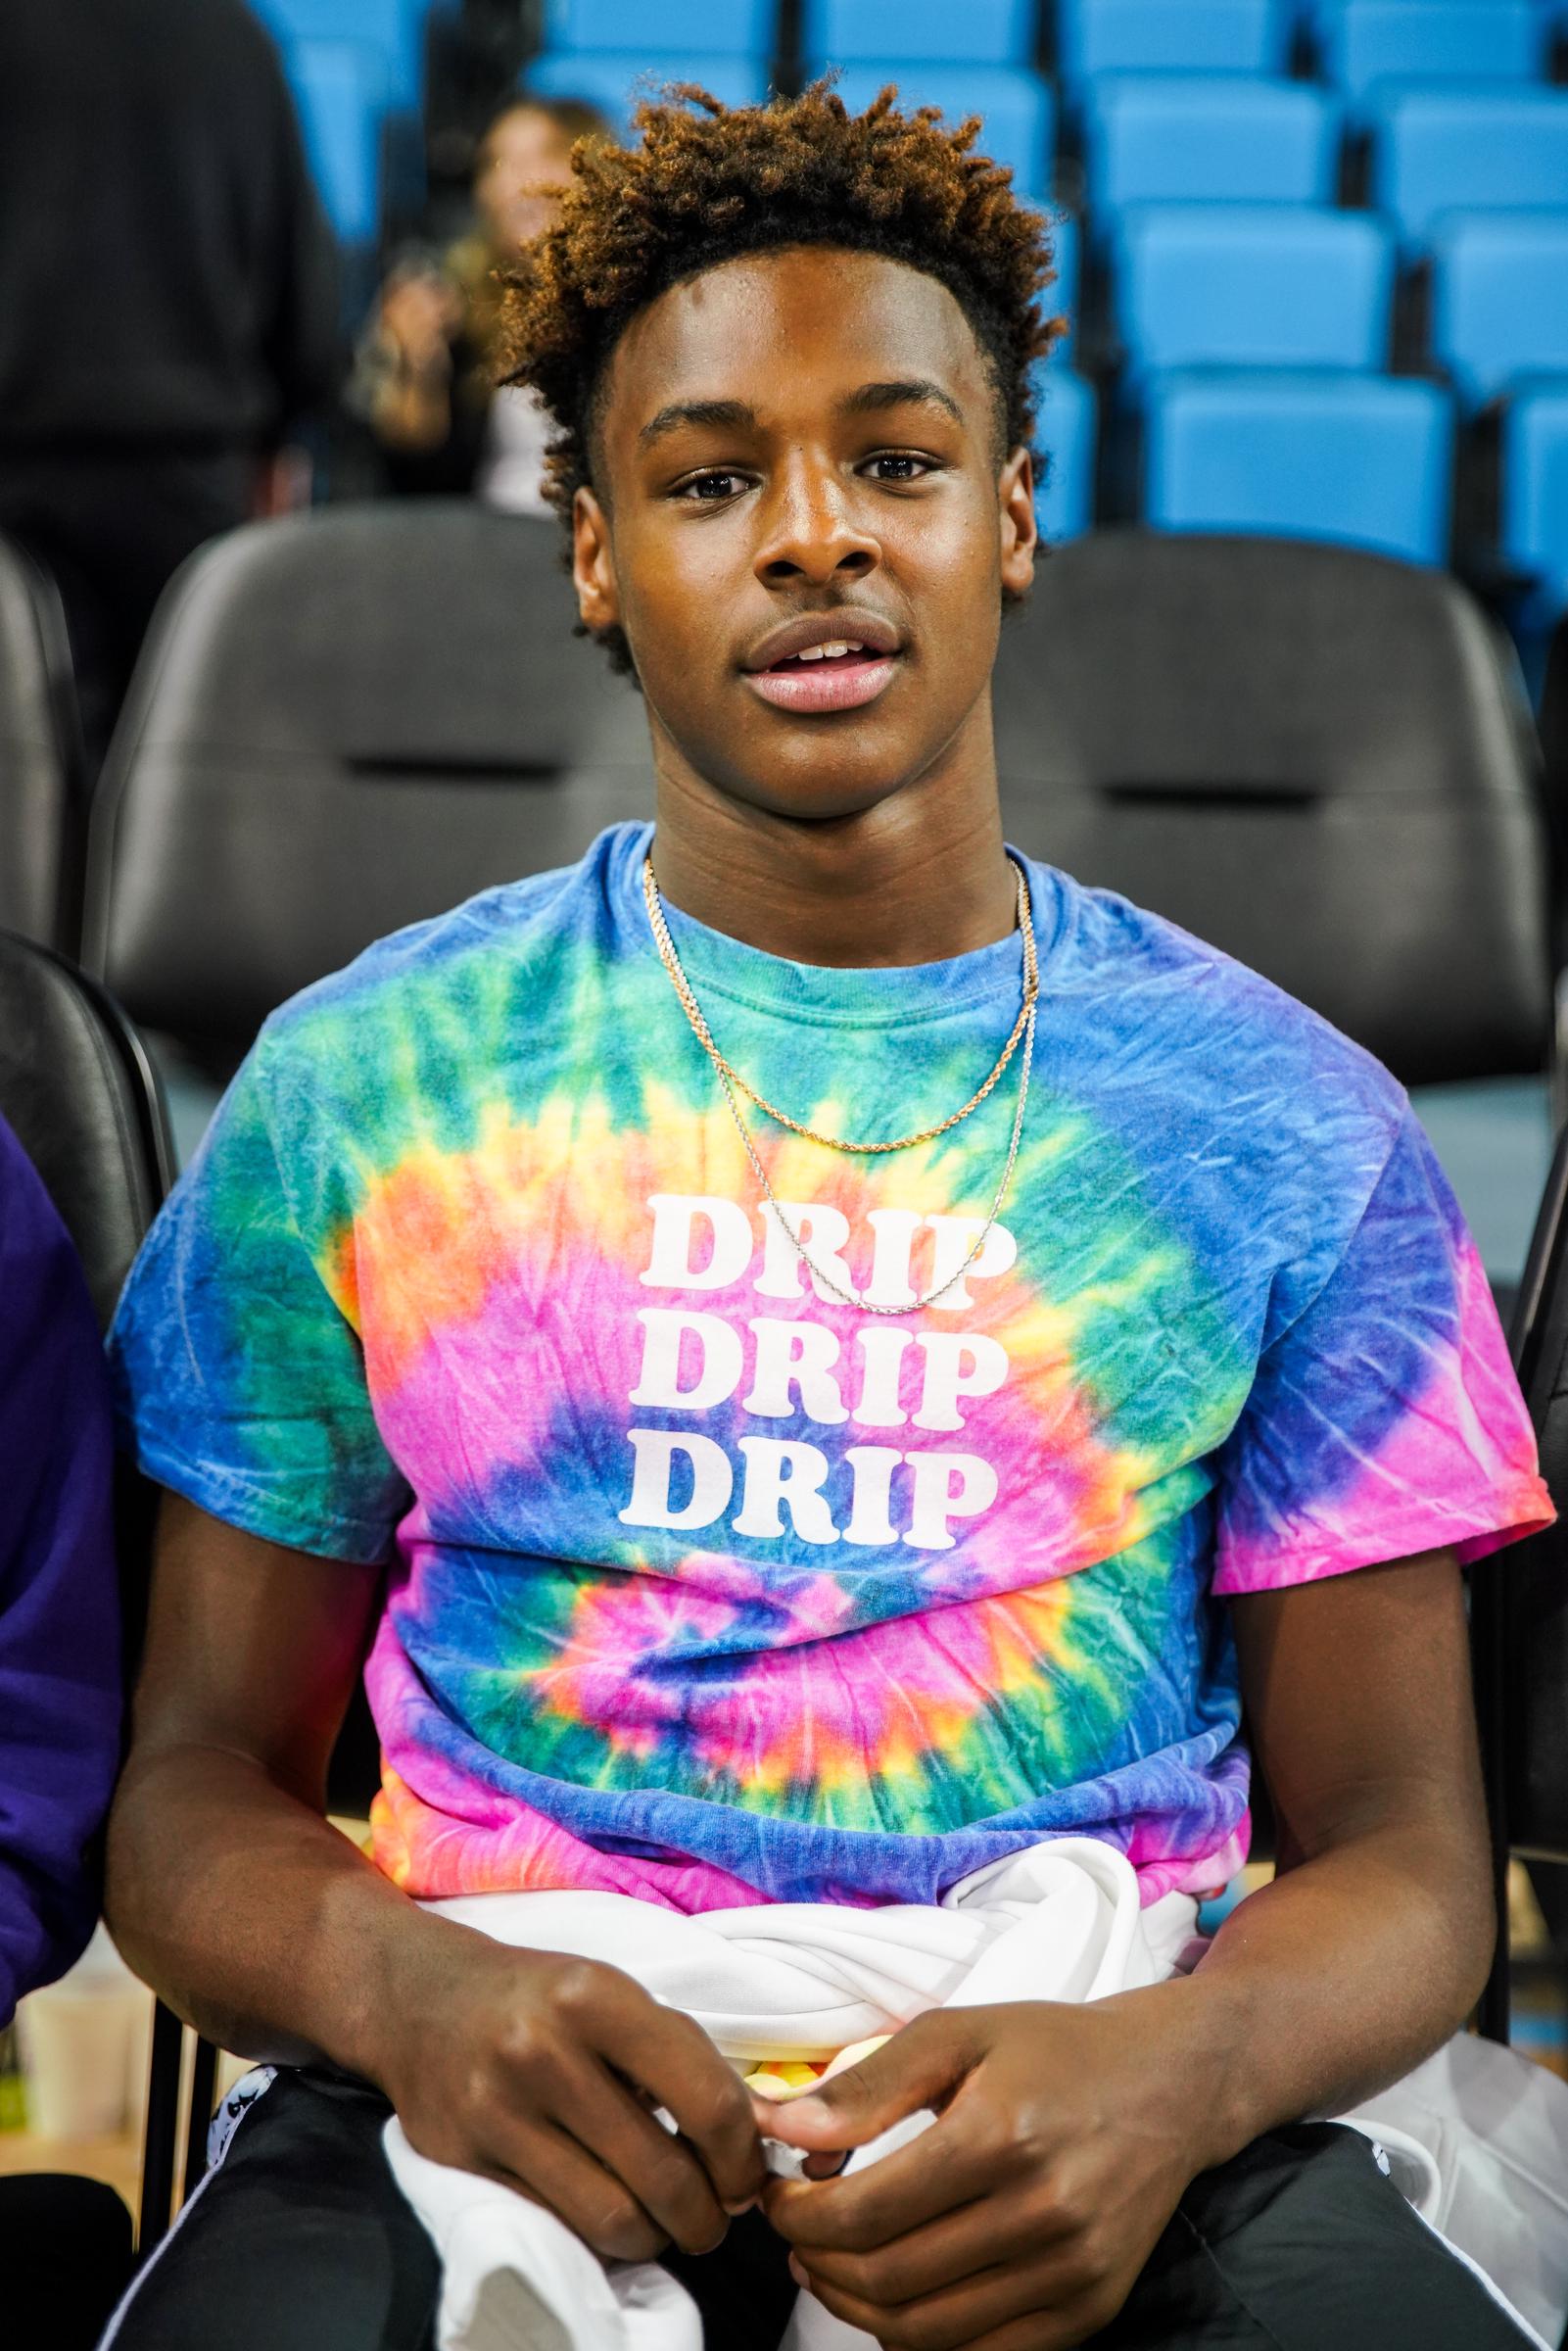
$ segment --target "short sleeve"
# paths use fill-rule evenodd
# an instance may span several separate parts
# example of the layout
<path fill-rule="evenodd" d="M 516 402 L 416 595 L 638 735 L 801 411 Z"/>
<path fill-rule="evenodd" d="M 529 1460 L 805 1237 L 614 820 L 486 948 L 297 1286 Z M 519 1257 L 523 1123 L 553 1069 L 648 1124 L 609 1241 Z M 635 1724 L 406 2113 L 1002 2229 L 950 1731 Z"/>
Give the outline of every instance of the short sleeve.
<path fill-rule="evenodd" d="M 120 1438 L 148 1475 L 238 1528 L 290 1547 L 364 1563 L 384 1559 L 411 1496 L 376 1426 L 358 1337 L 349 1318 L 352 1214 L 344 1182 L 336 1178 L 331 1125 L 311 1118 L 308 1070 L 291 1082 L 271 1083 L 265 1032 L 224 1098 L 203 1143 L 149 1234 L 120 1300 L 110 1341 Z M 275 1095 L 295 1104 L 293 1117 L 280 1118 L 271 1106 Z"/>
<path fill-rule="evenodd" d="M 1406 1109 L 1377 1182 L 1343 1253 L 1314 1297 L 1263 1352 L 1243 1414 L 1219 1458 L 1214 1591 L 1222 1596 L 1281 1587 L 1449 1546 L 1467 1562 L 1550 1521 L 1555 1513 L 1538 1469 L 1535 1441 L 1483 1268 L 1449 1188 L 1414 1115 Z"/>

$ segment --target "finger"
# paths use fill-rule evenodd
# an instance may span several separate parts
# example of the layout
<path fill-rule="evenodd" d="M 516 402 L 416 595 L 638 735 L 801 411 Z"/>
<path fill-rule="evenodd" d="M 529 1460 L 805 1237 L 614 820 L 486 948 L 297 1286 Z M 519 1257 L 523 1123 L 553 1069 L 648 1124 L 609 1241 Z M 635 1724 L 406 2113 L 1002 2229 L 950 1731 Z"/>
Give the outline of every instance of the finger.
<path fill-rule="evenodd" d="M 602 2065 L 588 2064 L 573 2079 L 569 2100 L 557 2106 L 552 2119 L 629 2189 L 665 2235 L 689 2253 L 712 2251 L 726 2234 L 727 2219 L 704 2166 L 690 2146 L 664 2128 L 622 2081 Z"/>
<path fill-rule="evenodd" d="M 923 2108 L 943 2106 L 977 2061 L 979 2051 L 973 2011 L 944 2011 L 915 2020 L 861 2062 L 825 2081 L 819 2088 L 780 2104 L 771 2135 L 807 2150 L 835 2150 L 865 2145 L 896 2122 Z"/>
<path fill-rule="evenodd" d="M 653 2260 L 668 2239 L 632 2191 L 552 2122 L 532 2122 L 521 2126 L 495 2149 L 492 2175 L 551 2212 L 601 2258 L 634 2261 Z"/>
<path fill-rule="evenodd" d="M 805 2272 L 808 2288 L 834 2316 L 899 2351 L 977 2351 L 981 2343 L 997 2344 L 1004 2334 L 1015 2334 L 1019 2351 L 1046 2351 L 1046 2346 L 1082 2343 L 1089 2322 L 1075 2327 L 1072 2314 L 1081 2307 L 1081 2288 L 1058 2281 L 1048 2267 L 1016 2265 L 984 2275 L 942 2296 L 889 2306 L 864 2298 Z M 1106 2307 L 1092 2324 L 1097 2327 L 1113 2314 Z"/>
<path fill-rule="evenodd" d="M 772 2180 L 763 2193 L 764 2210 L 773 2228 L 794 2246 L 862 2251 L 884 2245 L 997 2191 L 995 2154 L 955 2118 L 938 2123 L 912 2142 L 845 2177 L 823 2182 Z"/>
<path fill-rule="evenodd" d="M 871 2303 L 890 2307 L 935 2294 L 1001 2265 L 1037 2260 L 1046 2244 L 1066 2231 L 1050 2228 L 1026 2200 L 994 2195 L 976 2201 L 904 2236 L 868 2251 L 832 2250 L 818 2246 L 800 2248 L 797 2254 L 817 2277 Z"/>
<path fill-rule="evenodd" d="M 767 2176 L 751 2101 L 740 2078 L 698 2025 L 678 2012 L 663 2008 L 634 1986 L 639 2000 L 601 2012 L 593 2035 L 594 2042 L 610 2063 L 644 2088 L 670 2113 L 682 2135 L 694 2147 L 726 2210 L 740 2210 L 757 2198 Z M 658 2027 L 650 2031 L 650 2012 Z"/>

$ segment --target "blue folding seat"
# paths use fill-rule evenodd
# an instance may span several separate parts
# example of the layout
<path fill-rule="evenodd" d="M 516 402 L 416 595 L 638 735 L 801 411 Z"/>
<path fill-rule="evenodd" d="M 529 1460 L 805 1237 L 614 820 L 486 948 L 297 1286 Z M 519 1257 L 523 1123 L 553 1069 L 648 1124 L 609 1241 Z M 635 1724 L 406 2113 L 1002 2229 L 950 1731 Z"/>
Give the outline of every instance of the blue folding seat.
<path fill-rule="evenodd" d="M 530 93 L 583 99 L 596 106 L 623 136 L 631 134 L 633 108 L 642 97 L 658 95 L 665 85 L 697 82 L 728 106 L 738 107 L 762 103 L 768 95 L 768 67 L 763 59 L 718 55 L 668 55 L 641 50 L 633 52 L 590 51 L 554 51 L 533 59 L 525 71 L 525 86 Z"/>
<path fill-rule="evenodd" d="M 667 55 L 769 59 L 775 47 L 779 0 L 659 0 L 651 7 L 648 0 L 546 0 L 543 48 L 547 52 L 593 50 L 643 55 L 645 61 Z"/>
<path fill-rule="evenodd" d="M 1029 66 L 1033 60 L 1036 18 L 1035 0 L 968 0 L 961 11 L 948 0 L 804 0 L 801 32 L 802 55 L 836 64 L 892 57 L 994 66 Z"/>
<path fill-rule="evenodd" d="M 1568 91 L 1522 89 L 1516 92 L 1407 89 L 1374 100 L 1372 202 L 1396 219 L 1407 241 L 1425 243 L 1440 213 L 1449 210 L 1550 209 L 1568 206 Z"/>
<path fill-rule="evenodd" d="M 936 105 L 952 123 L 976 113 L 983 118 L 980 149 L 1013 169 L 1019 194 L 1039 199 L 1050 191 L 1054 151 L 1055 110 L 1051 89 L 1037 74 L 1019 69 L 885 61 L 848 65 L 835 86 L 851 111 L 862 111 L 888 82 L 898 85 L 900 106 Z"/>
<path fill-rule="evenodd" d="M 1524 393 L 1511 404 L 1504 422 L 1500 552 L 1510 567 L 1533 581 L 1537 605 L 1547 618 L 1568 605 L 1568 380 Z"/>
<path fill-rule="evenodd" d="M 1292 16 L 1282 0 L 1061 0 L 1058 24 L 1059 70 L 1065 82 L 1077 85 L 1099 72 L 1164 71 L 1282 74 L 1287 67 Z"/>
<path fill-rule="evenodd" d="M 1420 5 L 1411 0 L 1348 0 L 1323 20 L 1319 46 L 1327 77 L 1354 101 L 1364 100 L 1380 80 L 1483 82 L 1532 79 L 1544 72 L 1549 28 L 1539 0 L 1438 0 L 1438 4 Z"/>
<path fill-rule="evenodd" d="M 1049 233 L 1055 273 L 1052 282 L 1045 290 L 1038 307 L 1046 317 L 1063 316 L 1065 328 L 1049 355 L 1053 362 L 1070 359 L 1076 339 L 1081 268 L 1081 227 L 1077 218 L 1064 215 L 1050 216 Z"/>
<path fill-rule="evenodd" d="M 1568 376 L 1568 213 L 1447 215 L 1434 235 L 1431 346 L 1465 402 L 1476 407 L 1503 394 L 1522 378 L 1545 374 Z"/>
<path fill-rule="evenodd" d="M 1117 316 L 1120 339 L 1134 376 L 1162 367 L 1208 366 L 1378 369 L 1388 362 L 1395 260 L 1392 236 L 1384 224 L 1366 214 L 1281 207 L 1158 205 L 1133 209 L 1121 217 L 1116 239 Z"/>
<path fill-rule="evenodd" d="M 1238 75 L 1110 75 L 1093 85 L 1086 112 L 1086 145 L 1091 200 L 1100 213 L 1146 201 L 1234 201 L 1327 205 L 1335 201 L 1341 107 L 1328 92 L 1304 82 L 1255 79 Z"/>
<path fill-rule="evenodd" d="M 339 237 L 349 246 L 368 245 L 379 233 L 381 209 L 381 127 L 390 97 L 386 63 L 377 50 L 343 41 L 299 41 L 287 53 L 289 74 L 299 110 L 304 139 L 326 212 Z"/>
<path fill-rule="evenodd" d="M 1339 541 L 1432 564 L 1446 560 L 1449 538 L 1454 419 L 1450 397 L 1427 381 L 1336 373 L 1258 375 L 1191 372 L 1161 378 L 1151 390 L 1146 416 L 1145 519 L 1157 529 L 1255 532 Z"/>
<path fill-rule="evenodd" d="M 1093 387 L 1073 370 L 1059 365 L 1037 369 L 1034 386 L 1037 404 L 1036 444 L 1046 457 L 1043 475 L 1036 483 L 1035 513 L 1042 538 L 1058 543 L 1080 535 L 1092 525 L 1096 452 L 1097 403 Z"/>
<path fill-rule="evenodd" d="M 344 43 L 375 50 L 384 60 L 388 103 L 404 109 L 418 104 L 422 82 L 424 19 L 428 13 L 427 0 L 256 0 L 258 12 L 287 54 L 301 43 Z"/>

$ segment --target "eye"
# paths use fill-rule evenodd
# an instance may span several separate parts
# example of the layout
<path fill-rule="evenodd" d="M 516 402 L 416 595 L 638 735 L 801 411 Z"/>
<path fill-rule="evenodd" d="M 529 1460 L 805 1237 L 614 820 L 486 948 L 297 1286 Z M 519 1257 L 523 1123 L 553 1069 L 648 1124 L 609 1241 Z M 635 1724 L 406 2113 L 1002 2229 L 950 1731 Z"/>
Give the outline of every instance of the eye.
<path fill-rule="evenodd" d="M 936 461 L 914 453 L 894 452 L 881 454 L 868 460 L 865 469 L 875 479 L 893 483 L 918 482 L 934 469 Z"/>
<path fill-rule="evenodd" d="M 747 486 L 746 478 L 732 470 L 716 469 L 691 477 L 677 487 L 675 497 L 691 503 L 726 503 Z"/>

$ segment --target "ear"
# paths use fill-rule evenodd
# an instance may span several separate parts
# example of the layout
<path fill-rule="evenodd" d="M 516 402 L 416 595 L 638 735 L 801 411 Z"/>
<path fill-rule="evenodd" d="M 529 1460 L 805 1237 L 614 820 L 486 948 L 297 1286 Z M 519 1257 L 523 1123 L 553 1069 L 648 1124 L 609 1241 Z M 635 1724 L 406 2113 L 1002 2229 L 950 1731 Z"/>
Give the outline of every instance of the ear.
<path fill-rule="evenodd" d="M 998 483 L 1001 569 L 1004 592 L 1019 597 L 1027 592 L 1032 580 L 1038 534 L 1035 512 L 1032 461 L 1027 448 L 1017 448 L 1004 465 Z"/>
<path fill-rule="evenodd" d="M 607 518 L 594 491 L 582 486 L 575 493 L 573 514 L 573 576 L 582 622 L 596 636 L 620 624 L 620 606 Z"/>

